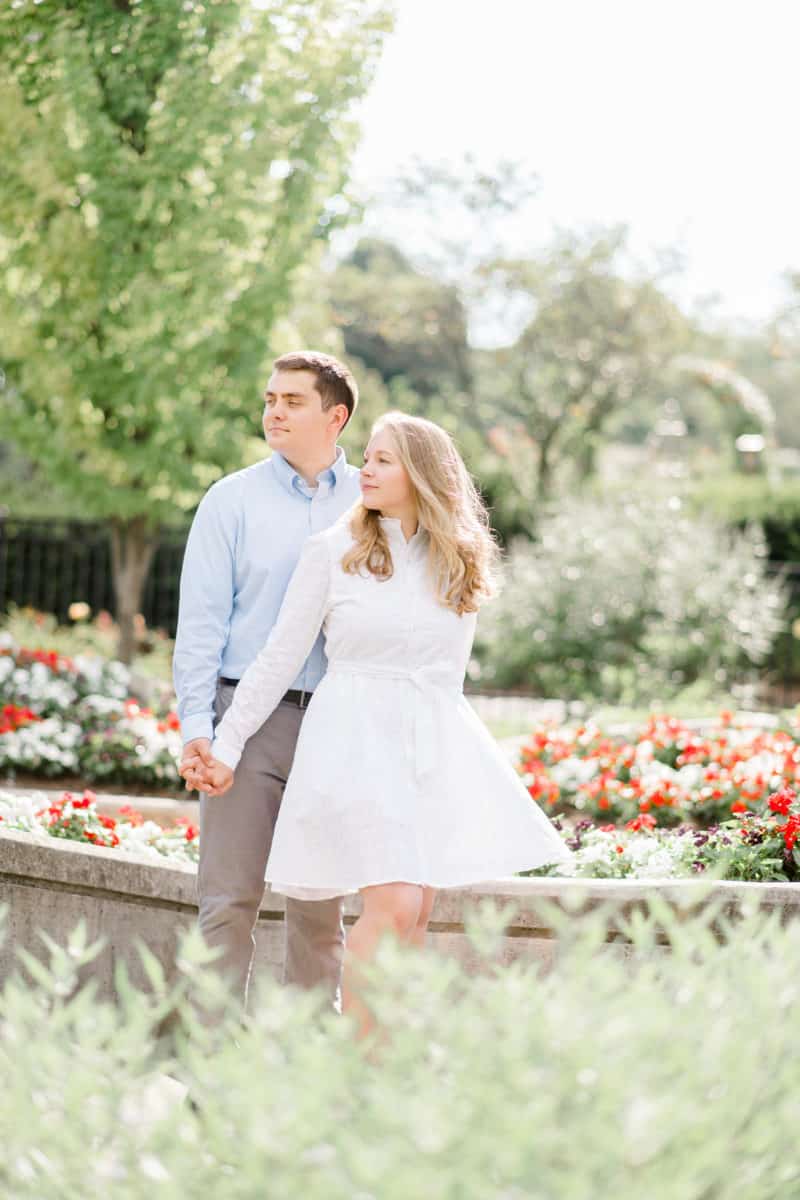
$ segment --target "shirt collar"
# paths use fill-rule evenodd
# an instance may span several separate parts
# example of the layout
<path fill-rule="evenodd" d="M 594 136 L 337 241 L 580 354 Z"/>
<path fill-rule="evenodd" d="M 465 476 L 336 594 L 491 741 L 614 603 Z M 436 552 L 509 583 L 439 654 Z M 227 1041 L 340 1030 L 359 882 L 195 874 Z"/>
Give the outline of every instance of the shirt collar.
<path fill-rule="evenodd" d="M 380 516 L 379 522 L 390 542 L 394 541 L 409 549 L 419 546 L 424 546 L 427 540 L 427 532 L 420 523 L 414 535 L 406 542 L 405 536 L 402 529 L 402 521 L 398 518 Z"/>
<path fill-rule="evenodd" d="M 311 496 L 315 494 L 314 490 L 310 489 L 302 477 L 279 452 L 273 451 L 270 460 L 278 479 L 284 488 L 290 492 L 299 492 L 304 495 Z M 345 451 L 341 446 L 337 446 L 336 458 L 332 464 L 317 476 L 318 482 L 325 492 L 333 489 L 346 477 L 347 461 Z"/>

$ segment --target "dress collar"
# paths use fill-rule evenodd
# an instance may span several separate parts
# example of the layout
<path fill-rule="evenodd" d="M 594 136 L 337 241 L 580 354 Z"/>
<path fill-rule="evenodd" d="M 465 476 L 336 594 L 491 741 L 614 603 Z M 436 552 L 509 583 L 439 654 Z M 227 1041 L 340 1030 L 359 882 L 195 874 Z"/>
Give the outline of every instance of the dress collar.
<path fill-rule="evenodd" d="M 428 535 L 420 523 L 415 533 L 407 542 L 402 529 L 402 522 L 400 518 L 380 516 L 379 522 L 389 541 L 398 541 L 404 546 L 411 548 L 424 543 Z"/>
<path fill-rule="evenodd" d="M 309 494 L 310 490 L 302 477 L 277 450 L 273 452 L 269 460 L 279 481 L 286 490 L 290 492 L 300 490 L 305 494 Z M 337 446 L 336 458 L 332 464 L 317 476 L 318 483 L 327 485 L 328 489 L 333 489 L 346 477 L 347 461 L 345 451 L 341 446 Z"/>

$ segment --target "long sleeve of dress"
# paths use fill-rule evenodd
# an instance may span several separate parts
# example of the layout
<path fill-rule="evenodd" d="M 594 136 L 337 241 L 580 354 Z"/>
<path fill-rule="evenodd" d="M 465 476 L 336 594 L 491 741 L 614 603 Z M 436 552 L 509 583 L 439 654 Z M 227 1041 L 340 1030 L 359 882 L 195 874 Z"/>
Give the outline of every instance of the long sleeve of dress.
<path fill-rule="evenodd" d="M 216 728 L 211 753 L 234 770 L 237 766 L 247 740 L 271 714 L 295 678 L 313 646 L 326 614 L 330 580 L 330 553 L 324 533 L 308 537 L 289 584 L 276 622 L 265 644 L 238 682 L 231 705 Z"/>

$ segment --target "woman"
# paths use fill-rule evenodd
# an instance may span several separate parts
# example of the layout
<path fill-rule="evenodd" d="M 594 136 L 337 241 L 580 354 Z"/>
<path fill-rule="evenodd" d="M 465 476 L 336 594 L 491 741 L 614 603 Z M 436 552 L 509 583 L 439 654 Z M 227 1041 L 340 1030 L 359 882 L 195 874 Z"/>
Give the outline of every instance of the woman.
<path fill-rule="evenodd" d="M 316 900 L 359 891 L 364 910 L 348 934 L 342 982 L 343 1011 L 354 1014 L 362 1036 L 370 1029 L 371 1017 L 358 996 L 357 963 L 369 960 L 382 934 L 389 929 L 409 944 L 422 945 L 436 889 L 484 881 L 572 857 L 462 694 L 480 604 L 493 593 L 497 548 L 489 532 L 488 515 L 449 434 L 430 421 L 392 411 L 375 422 L 361 475 L 362 501 L 330 528 L 307 539 L 270 638 L 238 683 L 233 702 L 216 729 L 212 750 L 215 761 L 200 787 L 213 796 L 228 791 L 245 742 L 270 715 L 324 628 L 329 668 L 307 708 L 276 826 L 265 877 L 275 892 Z"/>

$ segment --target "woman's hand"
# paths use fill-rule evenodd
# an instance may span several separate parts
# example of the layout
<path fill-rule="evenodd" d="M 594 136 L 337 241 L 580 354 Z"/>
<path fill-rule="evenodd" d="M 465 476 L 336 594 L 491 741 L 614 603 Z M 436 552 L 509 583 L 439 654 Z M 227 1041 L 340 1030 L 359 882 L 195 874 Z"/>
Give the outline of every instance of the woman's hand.
<path fill-rule="evenodd" d="M 227 792 L 233 784 L 234 778 L 234 772 L 230 767 L 218 760 L 212 758 L 210 764 L 197 768 L 191 773 L 190 782 L 198 791 L 202 791 L 211 796 L 220 796 Z"/>

